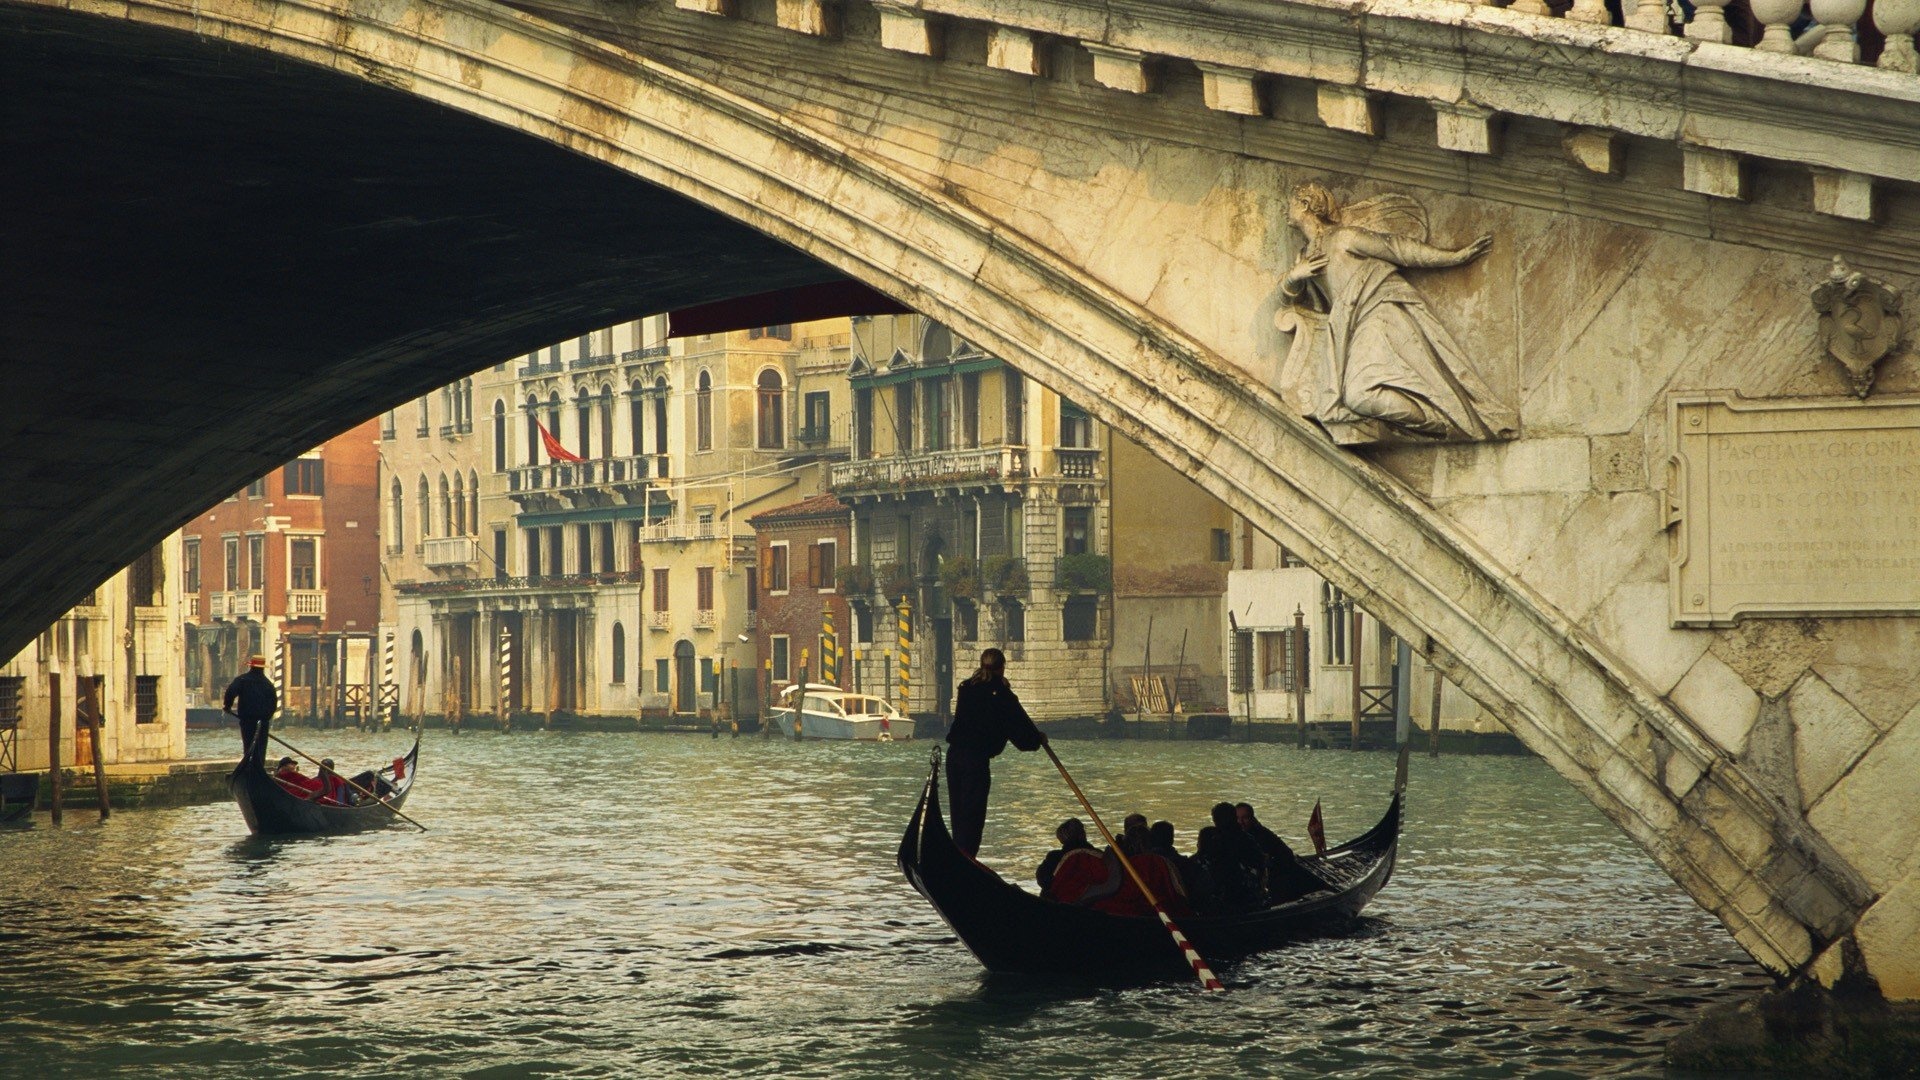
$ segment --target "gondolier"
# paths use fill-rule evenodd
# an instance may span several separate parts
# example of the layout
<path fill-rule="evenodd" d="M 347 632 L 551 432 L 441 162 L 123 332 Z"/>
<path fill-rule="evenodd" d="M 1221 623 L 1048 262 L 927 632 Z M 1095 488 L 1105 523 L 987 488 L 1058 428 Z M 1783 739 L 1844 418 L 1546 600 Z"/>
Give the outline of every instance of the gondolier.
<path fill-rule="evenodd" d="M 244 759 L 264 761 L 265 743 L 264 730 L 277 708 L 277 690 L 265 674 L 265 657 L 255 654 L 249 661 L 248 670 L 231 682 L 225 692 L 223 710 L 238 718 L 241 728 Z"/>
<path fill-rule="evenodd" d="M 958 688 L 953 721 L 946 738 L 950 748 L 946 763 L 952 819 L 952 834 L 955 845 L 969 856 L 977 856 L 983 835 L 991 779 L 989 762 L 1003 751 L 1009 740 L 1021 751 L 1034 751 L 1047 742 L 1047 736 L 1038 730 L 1005 678 L 1005 656 L 998 648 L 983 650 L 979 669 Z"/>

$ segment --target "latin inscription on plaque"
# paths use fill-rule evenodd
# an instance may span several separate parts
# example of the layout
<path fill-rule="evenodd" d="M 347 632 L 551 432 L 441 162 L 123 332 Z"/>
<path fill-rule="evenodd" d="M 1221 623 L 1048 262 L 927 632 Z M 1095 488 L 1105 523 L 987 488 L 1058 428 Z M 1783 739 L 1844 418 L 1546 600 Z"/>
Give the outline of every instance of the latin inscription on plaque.
<path fill-rule="evenodd" d="M 1746 617 L 1920 613 L 1920 399 L 1785 403 L 1702 396 L 1674 400 L 1671 407 L 1673 561 L 1669 577 L 1672 620 L 1675 625 L 1723 625 Z"/>

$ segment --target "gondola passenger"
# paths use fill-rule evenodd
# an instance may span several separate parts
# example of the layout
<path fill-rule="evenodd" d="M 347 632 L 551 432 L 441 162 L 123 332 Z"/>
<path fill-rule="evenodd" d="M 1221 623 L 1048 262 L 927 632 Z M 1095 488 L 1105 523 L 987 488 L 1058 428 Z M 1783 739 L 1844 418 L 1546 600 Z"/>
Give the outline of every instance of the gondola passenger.
<path fill-rule="evenodd" d="M 1076 818 L 1069 818 L 1056 829 L 1056 838 L 1062 846 L 1046 855 L 1036 872 L 1036 880 L 1043 898 L 1054 899 L 1052 888 L 1057 874 L 1062 866 L 1076 860 L 1099 862 L 1099 854 L 1088 841 L 1083 823 Z"/>
<path fill-rule="evenodd" d="M 1163 820 L 1154 822 L 1148 830 L 1148 851 L 1168 861 L 1179 875 L 1190 898 L 1194 896 L 1197 870 L 1191 858 L 1179 852 L 1176 846 L 1175 829 L 1171 822 Z"/>
<path fill-rule="evenodd" d="M 1285 903 L 1325 887 L 1324 883 L 1300 865 L 1291 847 L 1258 820 L 1253 807 L 1248 803 L 1242 802 L 1235 805 L 1236 824 L 1261 852 L 1267 862 L 1265 880 L 1269 903 Z"/>
<path fill-rule="evenodd" d="M 351 792 L 344 780 L 334 769 L 334 761 L 330 758 L 322 759 L 319 777 L 320 788 L 318 797 L 322 800 L 344 806 L 352 805 Z"/>
<path fill-rule="evenodd" d="M 273 777 L 291 792 L 304 798 L 310 798 L 321 786 L 319 779 L 304 775 L 292 757 L 283 757 L 279 762 Z"/>

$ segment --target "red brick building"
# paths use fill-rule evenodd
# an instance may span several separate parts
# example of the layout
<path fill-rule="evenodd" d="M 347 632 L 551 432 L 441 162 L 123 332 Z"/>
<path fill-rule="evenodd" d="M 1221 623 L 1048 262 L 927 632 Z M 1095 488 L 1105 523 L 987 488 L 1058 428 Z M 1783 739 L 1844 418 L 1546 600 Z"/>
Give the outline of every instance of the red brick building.
<path fill-rule="evenodd" d="M 748 519 L 756 534 L 758 573 L 749 600 L 759 671 L 766 673 L 770 661 L 773 691 L 801 678 L 803 661 L 813 681 L 837 681 L 824 675 L 821 663 L 823 620 L 829 611 L 839 654 L 838 682 L 851 688 L 851 664 L 843 659 L 870 637 L 869 612 L 850 608 L 840 577 L 846 572 L 851 548 L 851 510 L 830 492 L 761 513 Z"/>
<path fill-rule="evenodd" d="M 243 670 L 248 654 L 279 655 L 287 711 L 299 714 L 344 698 L 348 686 L 365 685 L 378 652 L 371 641 L 379 623 L 379 509 L 377 499 L 377 423 L 371 420 L 277 469 L 197 516 L 183 528 L 182 589 L 186 621 L 186 659 L 189 702 L 217 703 L 226 683 Z"/>

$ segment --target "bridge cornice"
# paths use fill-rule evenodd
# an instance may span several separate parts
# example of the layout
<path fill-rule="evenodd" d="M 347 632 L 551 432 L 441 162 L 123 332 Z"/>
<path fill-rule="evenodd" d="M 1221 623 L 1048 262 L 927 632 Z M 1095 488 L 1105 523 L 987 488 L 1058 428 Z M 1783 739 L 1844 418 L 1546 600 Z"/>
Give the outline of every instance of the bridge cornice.
<path fill-rule="evenodd" d="M 1267 78 L 1310 80 L 1323 86 L 1479 109 L 1859 175 L 1907 181 L 1920 177 L 1920 78 L 1910 73 L 1540 16 L 1447 0 L 943 0 L 896 4 L 930 17 L 972 21 Z"/>

